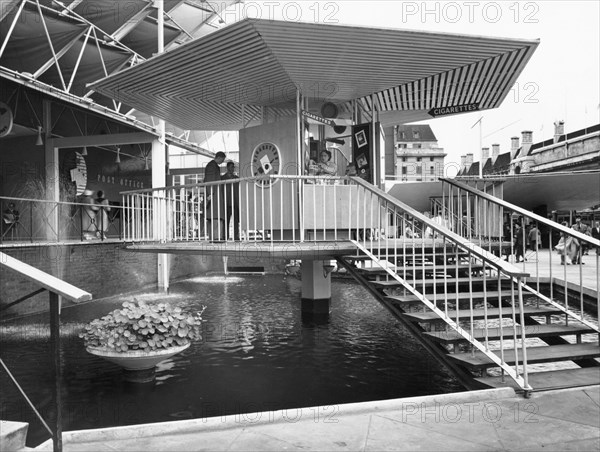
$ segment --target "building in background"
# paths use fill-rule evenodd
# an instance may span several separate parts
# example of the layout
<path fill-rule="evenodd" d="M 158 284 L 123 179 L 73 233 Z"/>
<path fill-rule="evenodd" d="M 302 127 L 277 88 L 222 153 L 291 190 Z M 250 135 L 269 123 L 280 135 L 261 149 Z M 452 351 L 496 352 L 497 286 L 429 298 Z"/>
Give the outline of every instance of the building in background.
<path fill-rule="evenodd" d="M 395 178 L 399 181 L 435 181 L 444 174 L 444 159 L 446 155 L 443 148 L 439 148 L 437 139 L 429 125 L 399 125 L 394 127 L 395 171 Z"/>
<path fill-rule="evenodd" d="M 510 150 L 504 153 L 500 153 L 500 144 L 493 144 L 491 155 L 488 148 L 482 148 L 482 155 L 484 164 L 482 172 L 484 176 L 501 175 L 512 175 L 528 173 L 539 173 L 573 171 L 598 170 L 600 161 L 600 124 L 595 125 L 566 134 L 564 121 L 558 121 L 554 123 L 555 129 L 554 136 L 543 141 L 533 143 L 533 132 L 527 130 L 522 132 L 521 143 L 519 137 L 512 137 Z M 473 154 L 467 154 L 461 157 L 461 169 L 457 177 L 478 177 L 480 162 L 473 162 Z"/>

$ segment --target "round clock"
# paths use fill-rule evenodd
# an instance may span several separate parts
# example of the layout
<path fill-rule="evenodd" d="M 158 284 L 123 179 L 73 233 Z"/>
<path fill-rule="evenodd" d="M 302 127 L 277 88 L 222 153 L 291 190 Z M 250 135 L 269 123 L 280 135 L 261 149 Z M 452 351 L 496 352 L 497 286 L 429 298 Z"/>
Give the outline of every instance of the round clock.
<path fill-rule="evenodd" d="M 12 111 L 9 106 L 2 102 L 0 102 L 0 137 L 7 136 L 11 132 L 13 125 L 13 115 Z"/>
<path fill-rule="evenodd" d="M 251 154 L 251 170 L 252 176 L 278 175 L 281 174 L 281 154 L 277 146 L 272 143 L 266 142 L 258 145 Z M 277 181 L 274 179 L 256 180 L 257 185 L 267 188 Z"/>

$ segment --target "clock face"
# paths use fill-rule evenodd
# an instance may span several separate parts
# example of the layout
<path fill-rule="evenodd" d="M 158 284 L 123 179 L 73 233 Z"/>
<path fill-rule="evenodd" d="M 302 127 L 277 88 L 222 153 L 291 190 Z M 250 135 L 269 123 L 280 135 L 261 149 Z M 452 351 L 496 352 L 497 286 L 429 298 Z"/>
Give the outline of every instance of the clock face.
<path fill-rule="evenodd" d="M 266 142 L 258 145 L 254 150 L 251 157 L 251 168 L 252 176 L 277 175 L 281 174 L 281 155 L 277 146 L 271 143 Z M 277 181 L 273 179 L 256 180 L 257 185 L 267 188 Z"/>

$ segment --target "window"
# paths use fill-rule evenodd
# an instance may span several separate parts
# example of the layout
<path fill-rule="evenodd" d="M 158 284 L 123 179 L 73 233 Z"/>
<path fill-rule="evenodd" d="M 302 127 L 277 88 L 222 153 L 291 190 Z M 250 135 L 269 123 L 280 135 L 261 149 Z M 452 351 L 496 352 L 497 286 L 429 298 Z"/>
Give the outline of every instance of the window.
<path fill-rule="evenodd" d="M 407 144 L 406 143 L 402 143 L 397 146 L 401 149 L 405 149 L 407 148 Z"/>
<path fill-rule="evenodd" d="M 414 143 L 413 146 L 413 148 L 418 148 L 418 149 L 422 148 L 422 144 L 420 143 Z"/>
<path fill-rule="evenodd" d="M 416 166 L 416 174 L 422 174 L 422 166 L 418 165 L 420 166 Z"/>
<path fill-rule="evenodd" d="M 402 167 L 402 174 L 405 175 L 407 174 L 407 167 Z"/>
<path fill-rule="evenodd" d="M 404 132 L 400 132 L 400 134 L 399 134 L 401 139 L 406 139 L 406 133 Z"/>
<path fill-rule="evenodd" d="M 420 139 L 420 132 L 418 131 L 413 131 L 413 138 L 416 139 Z"/>
<path fill-rule="evenodd" d="M 430 175 L 433 175 L 431 176 L 435 175 L 435 168 L 436 167 L 432 166 L 430 168 Z"/>
<path fill-rule="evenodd" d="M 433 162 L 434 161 L 434 157 L 430 157 L 430 162 Z"/>
<path fill-rule="evenodd" d="M 406 157 L 402 157 L 402 162 L 406 162 L 407 160 L 407 158 Z"/>
<path fill-rule="evenodd" d="M 417 162 L 421 162 L 422 160 L 422 158 L 421 157 L 417 157 Z"/>

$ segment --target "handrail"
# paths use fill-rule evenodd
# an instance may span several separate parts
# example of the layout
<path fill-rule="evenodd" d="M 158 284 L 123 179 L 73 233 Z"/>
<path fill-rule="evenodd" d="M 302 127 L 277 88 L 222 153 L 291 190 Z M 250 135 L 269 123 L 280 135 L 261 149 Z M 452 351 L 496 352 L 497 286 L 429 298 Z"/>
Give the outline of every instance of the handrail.
<path fill-rule="evenodd" d="M 33 404 L 1 358 L 0 363 L 26 401 L 53 438 L 53 451 L 62 452 L 62 381 L 61 351 L 60 340 L 60 303 L 61 297 L 74 302 L 80 302 L 92 300 L 91 294 L 10 256 L 0 251 L 0 266 L 14 272 L 49 291 L 50 322 L 50 340 L 53 357 L 54 383 L 52 388 L 53 398 L 55 403 L 54 430 L 50 428 L 45 420 Z"/>
<path fill-rule="evenodd" d="M 252 182 L 266 180 L 304 180 L 341 181 L 347 181 L 352 178 L 349 176 L 323 176 L 301 175 L 266 175 L 264 176 L 242 177 L 234 179 L 223 180 L 210 182 L 206 182 L 186 184 L 144 189 L 124 191 L 120 192 L 121 195 L 138 194 L 156 192 L 175 189 L 198 188 L 224 185 L 233 183 L 246 182 Z"/>
<path fill-rule="evenodd" d="M 0 266 L 19 274 L 40 286 L 50 291 L 55 293 L 64 298 L 74 302 L 91 301 L 92 295 L 68 283 L 42 271 L 10 256 L 4 253 L 0 252 Z"/>
<path fill-rule="evenodd" d="M 484 192 L 477 190 L 466 184 L 450 179 L 441 179 L 442 181 L 455 186 L 472 194 L 487 200 L 488 201 L 509 209 L 522 215 L 533 219 L 536 221 L 559 231 L 570 235 L 587 242 L 593 246 L 600 247 L 600 240 L 594 239 L 591 237 L 552 221 L 532 212 L 532 211 L 525 209 Z"/>
<path fill-rule="evenodd" d="M 382 198 L 387 202 L 405 211 L 413 217 L 419 220 L 461 247 L 469 249 L 472 254 L 487 262 L 508 275 L 520 278 L 529 276 L 530 274 L 501 259 L 465 238 L 455 233 L 422 214 L 418 211 L 386 193 L 379 192 L 377 188 L 357 177 L 351 177 L 360 186 Z"/>
<path fill-rule="evenodd" d="M 3 222 L 0 232 L 0 245 L 7 245 L 19 243 L 56 243 L 75 240 L 85 241 L 97 238 L 101 240 L 112 239 L 122 239 L 122 222 L 124 207 L 116 204 L 103 205 L 80 202 L 60 201 L 54 201 L 42 199 L 0 196 L 0 202 L 5 204 L 14 203 L 16 207 L 12 220 Z M 3 214 L 12 213 L 3 210 Z"/>

